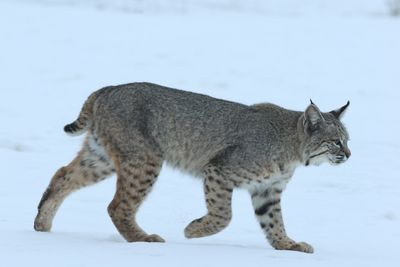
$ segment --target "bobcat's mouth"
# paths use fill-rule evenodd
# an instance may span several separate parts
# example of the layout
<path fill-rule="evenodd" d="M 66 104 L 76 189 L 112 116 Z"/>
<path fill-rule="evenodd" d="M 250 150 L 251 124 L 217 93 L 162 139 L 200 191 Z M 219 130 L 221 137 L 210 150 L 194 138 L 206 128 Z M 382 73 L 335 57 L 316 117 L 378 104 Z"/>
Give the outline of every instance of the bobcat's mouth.
<path fill-rule="evenodd" d="M 335 165 L 343 163 L 348 159 L 345 155 L 337 155 L 333 158 L 335 159 L 329 159 L 331 163 Z"/>

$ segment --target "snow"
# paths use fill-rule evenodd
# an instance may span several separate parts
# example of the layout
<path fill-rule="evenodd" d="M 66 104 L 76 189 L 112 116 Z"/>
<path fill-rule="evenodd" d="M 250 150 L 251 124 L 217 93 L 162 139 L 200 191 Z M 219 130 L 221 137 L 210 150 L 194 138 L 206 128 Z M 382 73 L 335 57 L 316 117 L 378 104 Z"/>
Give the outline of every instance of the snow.
<path fill-rule="evenodd" d="M 399 0 L 337 0 L 333 1 L 329 0 L 260 0 L 112 0 L 16 0 L 31 3 L 38 3 L 42 5 L 65 6 L 71 6 L 89 8 L 94 8 L 100 10 L 107 10 L 120 11 L 130 13 L 175 13 L 188 14 L 210 12 L 217 13 L 221 12 L 261 14 L 284 16 L 313 16 L 317 15 L 332 16 L 361 16 L 365 15 L 378 16 L 389 13 L 393 3 L 394 9 Z"/>
<path fill-rule="evenodd" d="M 331 266 L 396 266 L 400 260 L 398 241 L 400 237 L 400 200 L 398 166 L 400 121 L 397 109 L 399 96 L 400 20 L 385 16 L 382 2 L 370 1 L 361 8 L 360 0 L 332 10 L 307 2 L 307 8 L 286 2 L 287 8 L 275 1 L 272 7 L 278 10 L 270 15 L 251 13 L 242 5 L 236 13 L 215 8 L 215 12 L 197 11 L 191 12 L 151 11 L 137 14 L 112 8 L 112 2 L 103 0 L 111 8 L 91 8 L 90 4 L 52 4 L 48 1 L 0 1 L 0 69 L 1 77 L 0 100 L 0 159 L 3 164 L 0 182 L 0 261 L 2 266 L 108 266 L 122 264 L 153 266 Z M 114 195 L 115 177 L 71 195 L 60 208 L 50 233 L 39 233 L 32 230 L 37 204 L 53 173 L 71 160 L 79 149 L 82 138 L 65 136 L 61 128 L 76 118 L 85 99 L 93 91 L 103 86 L 135 81 L 149 81 L 244 103 L 270 102 L 301 111 L 308 105 L 310 97 L 324 111 L 337 108 L 350 100 L 351 105 L 344 119 L 350 133 L 352 156 L 346 164 L 336 167 L 327 165 L 298 169 L 283 196 L 283 214 L 289 236 L 298 241 L 306 241 L 314 246 L 315 254 L 273 250 L 266 241 L 255 219 L 248 194 L 239 190 L 235 191 L 233 202 L 233 221 L 223 232 L 207 238 L 188 240 L 183 237 L 183 229 L 190 221 L 203 215 L 205 211 L 201 182 L 175 170 L 164 167 L 155 188 L 139 212 L 139 223 L 147 232 L 159 234 L 168 241 L 164 244 L 127 243 L 118 234 L 107 214 L 106 207 Z M 184 1 L 191 10 L 201 1 Z M 310 15 L 307 10 L 321 10 L 320 16 Z M 355 11 L 352 16 L 343 16 L 346 9 Z M 249 1 L 261 9 L 266 6 L 256 1 Z"/>

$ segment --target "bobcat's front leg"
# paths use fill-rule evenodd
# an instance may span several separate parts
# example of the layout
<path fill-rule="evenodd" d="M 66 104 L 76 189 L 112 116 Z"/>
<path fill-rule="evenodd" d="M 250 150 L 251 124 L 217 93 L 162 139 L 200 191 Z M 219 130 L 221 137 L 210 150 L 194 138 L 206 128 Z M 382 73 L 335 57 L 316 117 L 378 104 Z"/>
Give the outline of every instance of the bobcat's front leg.
<path fill-rule="evenodd" d="M 263 231 L 266 235 L 268 241 L 276 250 L 291 250 L 309 253 L 313 253 L 313 249 L 312 246 L 304 242 L 296 242 L 289 238 L 286 233 L 283 222 L 280 203 L 282 190 L 278 187 L 267 187 L 269 188 L 259 189 L 252 193 L 252 202 L 255 212 L 257 218 Z"/>
<path fill-rule="evenodd" d="M 211 235 L 221 231 L 228 225 L 232 217 L 231 210 L 231 202 L 233 186 L 226 181 L 217 169 L 210 167 L 205 170 L 204 185 L 204 189 L 206 200 L 207 209 L 208 211 L 206 215 L 191 222 L 185 229 L 185 236 L 188 238 L 197 238 Z"/>

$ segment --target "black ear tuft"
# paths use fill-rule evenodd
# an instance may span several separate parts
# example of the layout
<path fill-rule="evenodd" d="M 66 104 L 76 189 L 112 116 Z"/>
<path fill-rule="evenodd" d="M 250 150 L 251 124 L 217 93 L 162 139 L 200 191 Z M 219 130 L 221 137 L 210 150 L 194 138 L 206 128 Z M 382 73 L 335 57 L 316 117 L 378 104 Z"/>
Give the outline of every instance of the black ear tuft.
<path fill-rule="evenodd" d="M 350 104 L 350 101 L 347 101 L 346 105 L 345 105 L 342 107 L 338 109 L 331 111 L 330 113 L 334 115 L 337 119 L 341 119 L 343 116 L 347 108 Z"/>

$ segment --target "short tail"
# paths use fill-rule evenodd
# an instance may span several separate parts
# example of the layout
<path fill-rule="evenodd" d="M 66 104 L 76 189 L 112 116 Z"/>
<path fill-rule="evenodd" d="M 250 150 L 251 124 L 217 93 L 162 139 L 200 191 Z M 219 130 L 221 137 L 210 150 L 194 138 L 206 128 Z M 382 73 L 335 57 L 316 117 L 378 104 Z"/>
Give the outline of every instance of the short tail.
<path fill-rule="evenodd" d="M 64 131 L 68 134 L 74 136 L 80 135 L 86 132 L 89 128 L 92 122 L 92 119 L 93 105 L 99 94 L 100 90 L 98 90 L 90 95 L 84 104 L 78 118 L 72 123 L 68 124 L 64 127 Z"/>

